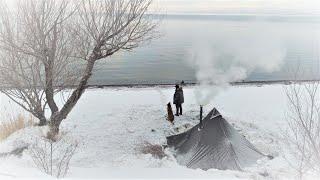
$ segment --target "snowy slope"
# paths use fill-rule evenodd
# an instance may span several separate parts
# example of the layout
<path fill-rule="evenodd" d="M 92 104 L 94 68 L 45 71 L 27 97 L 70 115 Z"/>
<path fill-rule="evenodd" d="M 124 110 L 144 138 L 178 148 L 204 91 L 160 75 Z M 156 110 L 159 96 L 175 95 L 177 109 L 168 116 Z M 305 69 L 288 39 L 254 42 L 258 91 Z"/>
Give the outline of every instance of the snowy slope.
<path fill-rule="evenodd" d="M 177 164 L 170 150 L 166 150 L 169 156 L 161 160 L 154 158 L 150 155 L 141 154 L 137 149 L 145 142 L 163 145 L 166 141 L 165 137 L 182 130 L 185 124 L 193 125 L 198 123 L 199 108 L 194 97 L 194 87 L 184 87 L 185 96 L 184 115 L 177 118 L 174 127 L 166 120 L 166 103 L 171 101 L 174 88 L 170 87 L 124 88 L 93 89 L 88 90 L 67 119 L 62 125 L 62 130 L 80 142 L 80 147 L 70 163 L 70 172 L 66 178 L 70 179 L 87 178 L 93 179 L 98 178 L 166 178 L 177 178 L 181 179 L 198 178 L 223 179 L 292 179 L 294 174 L 282 157 L 279 140 L 280 132 L 285 125 L 284 117 L 286 106 L 286 99 L 282 85 L 268 85 L 260 87 L 252 86 L 234 86 L 219 94 L 210 104 L 205 107 L 205 114 L 215 107 L 219 110 L 224 117 L 230 122 L 260 150 L 265 153 L 274 155 L 275 159 L 271 160 L 263 159 L 258 161 L 257 165 L 247 168 L 244 172 L 211 170 L 207 171 L 188 169 Z M 14 156 L 0 159 L 0 179 L 17 177 L 22 178 L 50 178 L 36 169 L 27 153 L 20 158 Z M 40 133 L 39 128 L 31 128 L 15 134 L 6 141 L 0 143 L 0 153 L 10 151 L 15 145 L 28 140 L 27 136 Z M 10 110 L 21 111 L 5 97 L 1 95 L 1 109 L 10 106 Z"/>

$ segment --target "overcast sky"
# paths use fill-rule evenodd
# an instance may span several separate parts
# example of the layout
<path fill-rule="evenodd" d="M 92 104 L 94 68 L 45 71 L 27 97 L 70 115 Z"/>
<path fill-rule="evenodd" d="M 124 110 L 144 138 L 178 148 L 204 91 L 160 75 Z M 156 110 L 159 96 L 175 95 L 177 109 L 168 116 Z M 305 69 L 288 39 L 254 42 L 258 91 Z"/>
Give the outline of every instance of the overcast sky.
<path fill-rule="evenodd" d="M 234 14 L 285 14 L 297 15 L 306 14 L 311 15 L 315 14 L 320 15 L 320 0 L 153 0 L 156 2 L 153 4 L 163 11 L 165 10 L 167 14 L 176 13 L 186 13 L 209 14 L 217 14 L 221 13 Z"/>
<path fill-rule="evenodd" d="M 287 15 L 320 15 L 320 0 L 153 0 L 151 11 L 155 11 L 154 10 L 162 12 L 166 14 L 264 14 Z M 0 0 L 1 1 L 7 1 L 9 5 L 13 5 L 14 0 Z"/>

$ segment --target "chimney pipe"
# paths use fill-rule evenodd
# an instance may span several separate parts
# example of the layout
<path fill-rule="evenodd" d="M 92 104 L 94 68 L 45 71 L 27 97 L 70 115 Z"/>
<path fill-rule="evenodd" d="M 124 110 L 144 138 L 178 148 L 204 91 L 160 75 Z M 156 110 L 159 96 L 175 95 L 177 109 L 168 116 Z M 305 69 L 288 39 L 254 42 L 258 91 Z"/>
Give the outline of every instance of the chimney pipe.
<path fill-rule="evenodd" d="M 203 107 L 201 104 L 200 109 L 200 124 L 199 125 L 201 130 L 203 127 L 203 121 L 202 123 L 203 117 Z"/>

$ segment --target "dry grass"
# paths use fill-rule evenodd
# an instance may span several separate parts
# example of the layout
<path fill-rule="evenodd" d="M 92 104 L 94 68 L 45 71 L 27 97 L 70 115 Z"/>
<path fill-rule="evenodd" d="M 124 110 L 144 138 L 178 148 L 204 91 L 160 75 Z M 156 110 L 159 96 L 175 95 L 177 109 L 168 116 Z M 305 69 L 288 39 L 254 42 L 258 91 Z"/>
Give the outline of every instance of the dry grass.
<path fill-rule="evenodd" d="M 5 139 L 15 132 L 21 129 L 32 126 L 36 123 L 35 122 L 34 117 L 30 116 L 28 118 L 20 114 L 18 116 L 12 117 L 8 120 L 3 122 L 0 122 L 0 141 L 4 140 Z"/>
<path fill-rule="evenodd" d="M 140 145 L 137 149 L 139 151 L 143 154 L 151 154 L 154 158 L 163 159 L 161 158 L 167 157 L 167 154 L 165 154 L 164 149 L 161 145 L 153 144 L 152 144 L 148 142 L 144 142 L 144 143 Z"/>

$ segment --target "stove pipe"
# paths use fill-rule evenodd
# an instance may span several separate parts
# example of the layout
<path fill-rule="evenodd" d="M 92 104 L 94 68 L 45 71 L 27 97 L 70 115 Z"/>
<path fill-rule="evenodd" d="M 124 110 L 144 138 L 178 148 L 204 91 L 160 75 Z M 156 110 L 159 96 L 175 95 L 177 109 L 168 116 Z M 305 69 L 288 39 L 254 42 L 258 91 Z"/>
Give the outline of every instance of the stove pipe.
<path fill-rule="evenodd" d="M 203 121 L 202 123 L 203 117 L 203 106 L 200 106 L 200 124 L 199 125 L 201 130 L 203 127 Z"/>

